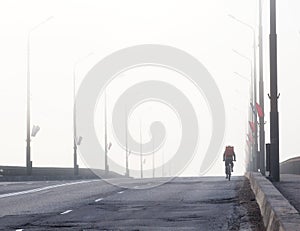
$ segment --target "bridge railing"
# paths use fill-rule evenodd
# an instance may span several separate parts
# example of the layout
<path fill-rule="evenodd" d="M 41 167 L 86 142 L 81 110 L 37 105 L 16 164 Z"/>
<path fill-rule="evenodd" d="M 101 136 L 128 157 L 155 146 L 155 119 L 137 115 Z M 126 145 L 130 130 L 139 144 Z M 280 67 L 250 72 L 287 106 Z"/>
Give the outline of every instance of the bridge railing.
<path fill-rule="evenodd" d="M 295 174 L 300 175 L 300 157 L 294 157 L 296 158 L 292 158 L 285 161 L 280 164 L 280 170 L 281 174 Z"/>

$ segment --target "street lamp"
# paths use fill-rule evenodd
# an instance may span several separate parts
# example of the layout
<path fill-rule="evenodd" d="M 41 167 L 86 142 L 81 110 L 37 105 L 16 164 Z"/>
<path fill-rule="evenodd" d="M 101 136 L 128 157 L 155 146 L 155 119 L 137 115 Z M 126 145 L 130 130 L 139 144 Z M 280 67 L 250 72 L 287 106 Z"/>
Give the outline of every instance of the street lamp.
<path fill-rule="evenodd" d="M 232 15 L 227 15 L 234 20 L 250 29 L 253 35 L 253 76 L 254 80 L 253 84 L 254 96 L 254 103 L 252 100 L 252 107 L 255 107 L 256 103 L 257 95 L 256 70 L 256 63 L 257 65 L 256 56 L 256 31 L 254 27 L 247 23 L 237 18 Z M 255 130 L 254 148 L 254 152 L 256 160 L 256 162 L 254 166 L 254 170 L 257 171 L 259 167 L 260 163 L 260 159 L 258 157 L 258 145 L 257 126 L 258 122 L 257 119 L 257 115 L 255 112 L 254 117 Z"/>
<path fill-rule="evenodd" d="M 140 166 L 141 174 L 141 178 L 143 178 L 143 165 L 142 150 L 142 139 L 141 124 L 141 119 L 140 121 Z"/>
<path fill-rule="evenodd" d="M 35 137 L 40 130 L 40 127 L 37 125 L 33 125 L 31 132 L 31 137 Z M 31 166 L 32 168 L 32 165 Z"/>
<path fill-rule="evenodd" d="M 104 118 L 105 122 L 104 120 L 105 125 L 104 123 L 105 128 L 104 126 L 105 134 L 105 174 L 107 175 L 109 173 L 108 158 L 108 147 L 107 130 L 107 105 L 106 90 L 105 90 L 104 94 L 105 99 L 103 100 L 105 100 L 104 105 L 104 113 L 105 113 Z"/>
<path fill-rule="evenodd" d="M 125 152 L 126 162 L 126 167 L 125 176 L 128 177 L 129 177 L 129 165 L 128 160 L 130 152 L 129 153 L 128 146 L 128 130 L 127 132 L 128 128 L 128 117 L 127 108 L 125 108 L 125 141 L 126 145 L 125 149 L 126 153 Z"/>
<path fill-rule="evenodd" d="M 253 163 L 254 162 L 250 159 L 254 157 L 250 157 L 250 153 L 252 153 L 251 151 L 252 145 L 249 145 L 248 142 L 250 141 L 247 141 L 248 150 L 246 151 L 246 155 L 248 158 L 248 160 L 247 161 L 249 165 L 252 165 Z M 249 78 L 246 77 L 237 72 L 235 72 L 233 73 L 242 79 L 248 82 L 249 83 L 250 83 L 249 91 L 250 97 L 251 99 L 251 92 L 252 94 L 251 88 L 251 84 L 249 79 L 251 79 L 251 77 Z M 250 108 L 249 113 L 250 117 L 249 115 L 250 118 L 253 113 L 252 114 L 252 110 L 250 107 L 249 110 Z M 248 165 L 248 170 L 253 168 L 249 166 Z M 250 125 L 246 126 L 249 127 L 249 126 Z M 247 123 L 248 125 L 248 120 Z"/>
<path fill-rule="evenodd" d="M 131 150 L 127 150 L 126 155 L 126 176 L 129 177 L 130 176 L 129 167 L 129 157 L 131 153 Z"/>
<path fill-rule="evenodd" d="M 152 147 L 153 145 L 152 156 L 152 164 L 153 174 L 153 178 L 155 178 L 155 149 L 154 142 L 154 138 L 153 136 L 153 140 Z"/>
<path fill-rule="evenodd" d="M 263 113 L 259 117 L 259 124 L 260 130 L 259 134 L 260 144 L 260 166 L 260 171 L 264 176 L 265 174 L 265 129 L 264 108 L 264 90 L 263 69 L 263 37 L 262 16 L 262 0 L 259 0 L 259 103 Z"/>
<path fill-rule="evenodd" d="M 35 137 L 38 132 L 39 132 L 40 128 L 38 125 L 33 125 L 32 131 L 31 134 L 32 137 Z"/>
<path fill-rule="evenodd" d="M 271 152 L 271 172 L 271 176 L 273 181 L 280 181 L 280 176 L 279 153 L 279 133 L 278 110 L 278 100 L 279 94 L 278 96 L 277 71 L 277 43 L 276 20 L 276 0 L 270 0 L 270 34 L 269 38 L 270 42 L 269 44 L 270 54 L 270 95 L 269 95 L 271 103 L 270 122 L 270 130 Z"/>
<path fill-rule="evenodd" d="M 251 72 L 251 87 L 250 102 L 251 106 L 250 111 L 251 114 L 250 115 L 251 120 L 254 124 L 254 132 L 253 130 L 254 136 L 254 145 L 252 145 L 252 159 L 253 157 L 252 166 L 253 167 L 249 168 L 255 171 L 257 170 L 257 148 L 257 122 L 258 121 L 254 120 L 254 116 L 253 109 L 254 105 L 253 92 L 255 98 L 256 89 L 254 86 L 254 93 L 253 90 L 253 84 L 254 74 L 253 67 L 253 63 L 252 59 L 233 49 L 233 51 L 241 57 L 248 61 L 250 66 Z M 256 118 L 256 113 L 255 116 Z"/>
<path fill-rule="evenodd" d="M 31 175 L 32 173 L 32 169 L 31 152 L 30 141 L 31 143 L 30 135 L 31 137 L 30 130 L 30 124 L 31 120 L 30 105 L 30 47 L 31 49 L 30 39 L 31 33 L 42 25 L 44 24 L 53 18 L 53 16 L 51 16 L 37 25 L 32 28 L 28 31 L 27 44 L 27 130 L 26 134 L 27 138 L 26 139 L 26 169 L 27 175 Z"/>
<path fill-rule="evenodd" d="M 164 177 L 164 147 L 162 150 L 162 177 Z"/>
<path fill-rule="evenodd" d="M 94 53 L 91 53 L 86 56 L 77 60 L 74 64 L 73 67 L 73 146 L 74 152 L 73 156 L 74 160 L 74 175 L 78 175 L 79 173 L 79 166 L 77 162 L 77 146 L 80 145 L 81 142 L 83 138 L 81 136 L 77 137 L 77 126 L 76 113 L 77 115 L 76 106 L 76 69 L 78 64 L 84 59 L 85 59 L 93 54 Z"/>

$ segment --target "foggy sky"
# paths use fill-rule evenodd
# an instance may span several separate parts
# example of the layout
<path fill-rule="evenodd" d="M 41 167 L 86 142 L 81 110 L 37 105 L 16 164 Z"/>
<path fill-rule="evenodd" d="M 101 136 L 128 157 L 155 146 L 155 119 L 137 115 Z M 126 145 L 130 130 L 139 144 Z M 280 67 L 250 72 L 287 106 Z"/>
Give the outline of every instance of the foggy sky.
<path fill-rule="evenodd" d="M 0 6 L 0 59 L 1 63 L 0 72 L 0 130 L 0 143 L 1 147 L 0 165 L 25 165 L 26 129 L 26 73 L 27 37 L 30 29 L 50 16 L 52 19 L 31 33 L 31 84 L 32 123 L 40 126 L 41 130 L 36 137 L 32 139 L 32 159 L 35 166 L 72 166 L 73 145 L 72 118 L 73 83 L 72 78 L 74 62 L 82 58 L 76 69 L 77 87 L 91 67 L 103 58 L 117 50 L 139 44 L 162 44 L 176 47 L 189 53 L 203 63 L 214 78 L 221 92 L 226 110 L 226 134 L 224 145 L 228 143 L 235 145 L 237 154 L 237 173 L 243 173 L 244 153 L 247 123 L 247 112 L 249 92 L 249 83 L 233 74 L 235 71 L 250 78 L 249 64 L 231 50 L 235 49 L 252 58 L 252 39 L 250 30 L 228 17 L 230 14 L 252 25 L 257 25 L 257 0 L 203 0 L 185 1 L 181 0 L 149 1 L 132 0 L 126 1 L 82 1 L 55 1 L 1 1 Z M 280 136 L 280 159 L 283 160 L 300 155 L 299 137 L 300 121 L 300 110 L 297 104 L 300 85 L 300 72 L 299 68 L 300 54 L 300 14 L 300 2 L 296 0 L 278 0 L 277 18 L 278 22 L 278 80 L 281 96 L 279 100 Z M 267 96 L 269 92 L 269 71 L 268 45 L 269 1 L 264 0 L 264 66 L 265 86 L 266 142 L 269 142 L 269 100 Z M 110 105 L 125 85 L 116 83 L 112 92 L 108 93 Z M 208 175 L 223 174 L 223 165 L 221 156 Z M 195 174 L 200 159 L 199 155 L 185 173 L 191 175 Z M 204 113 L 198 108 L 202 123 L 210 120 L 209 113 Z M 179 138 L 174 137 L 173 144 L 165 148 L 164 152 L 171 152 Z M 135 137 L 136 124 L 133 119 L 131 131 Z M 211 134 L 210 128 L 203 126 L 203 133 Z M 119 152 L 116 142 L 111 152 Z M 208 141 L 204 139 L 202 147 L 203 151 Z M 101 140 L 101 128 L 98 128 L 99 135 Z M 83 58 L 92 51 L 93 55 Z M 84 165 L 80 160 L 79 165 Z M 155 110 L 163 110 L 159 107 Z M 156 108 L 154 103 L 151 107 Z"/>

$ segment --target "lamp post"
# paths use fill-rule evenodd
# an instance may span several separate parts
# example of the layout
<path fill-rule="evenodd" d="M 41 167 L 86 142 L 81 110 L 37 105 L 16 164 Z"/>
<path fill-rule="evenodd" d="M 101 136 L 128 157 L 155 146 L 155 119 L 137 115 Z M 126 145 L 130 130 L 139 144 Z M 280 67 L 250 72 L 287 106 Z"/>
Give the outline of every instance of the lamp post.
<path fill-rule="evenodd" d="M 248 142 L 250 142 L 248 139 L 247 143 L 248 149 L 246 152 L 246 156 L 248 157 L 248 164 L 247 171 L 252 170 L 253 168 L 253 160 L 250 158 L 254 158 L 249 155 L 253 152 L 252 151 L 253 145 L 249 145 Z M 252 90 L 251 89 L 251 83 L 249 79 L 251 79 L 251 77 L 249 78 L 246 77 L 237 72 L 235 72 L 233 73 L 242 79 L 248 82 L 250 86 L 249 89 L 249 93 L 251 99 Z M 252 111 L 252 110 L 249 106 L 249 116 L 251 119 Z M 247 127 L 249 128 L 249 124 Z M 247 123 L 248 125 L 248 120 Z"/>
<path fill-rule="evenodd" d="M 152 155 L 152 166 L 153 172 L 152 173 L 152 177 L 155 178 L 155 149 L 154 142 L 154 138 L 153 136 L 153 140 L 152 144 L 153 148 Z"/>
<path fill-rule="evenodd" d="M 270 35 L 269 37 L 270 43 L 269 47 L 270 51 L 270 95 L 269 95 L 271 103 L 270 120 L 270 130 L 271 152 L 271 170 L 271 177 L 273 181 L 280 181 L 280 176 L 279 153 L 279 133 L 278 110 L 278 98 L 277 73 L 277 43 L 276 20 L 276 0 L 270 0 Z"/>
<path fill-rule="evenodd" d="M 162 149 L 162 177 L 164 177 L 164 149 Z"/>
<path fill-rule="evenodd" d="M 79 167 L 77 163 L 77 129 L 76 124 L 77 126 L 76 119 L 76 75 L 75 73 L 76 65 L 78 62 L 74 64 L 73 69 L 73 146 L 74 151 L 73 155 L 74 161 L 74 175 L 78 175 L 79 173 Z"/>
<path fill-rule="evenodd" d="M 129 166 L 128 159 L 129 155 L 128 146 L 128 131 L 127 133 L 128 127 L 128 119 L 127 108 L 125 108 L 125 139 L 126 145 L 125 150 L 126 148 L 125 152 L 126 150 L 125 154 L 126 162 L 126 167 L 125 176 L 128 177 L 129 177 Z"/>
<path fill-rule="evenodd" d="M 141 174 L 141 178 L 143 178 L 143 166 L 142 151 L 142 137 L 141 124 L 141 120 L 140 122 L 140 166 Z"/>
<path fill-rule="evenodd" d="M 260 171 L 264 176 L 265 174 L 265 129 L 264 108 L 264 89 L 263 68 L 263 37 L 262 16 L 262 0 L 259 0 L 259 103 L 263 113 L 262 114 L 259 118 L 259 133 L 260 143 L 259 141 L 260 146 L 259 150 L 260 156 L 259 154 L 260 164 Z"/>
<path fill-rule="evenodd" d="M 129 169 L 129 156 L 131 153 L 131 151 L 129 150 L 127 150 L 126 155 L 126 174 L 125 174 L 128 178 L 130 176 Z"/>
<path fill-rule="evenodd" d="M 254 143 L 250 146 L 252 146 L 252 158 L 251 165 L 252 165 L 250 169 L 253 171 L 257 171 L 257 132 L 256 119 L 255 121 L 256 113 L 254 116 L 253 109 L 254 101 L 256 94 L 255 86 L 253 92 L 253 81 L 255 85 L 256 82 L 252 80 L 256 79 L 254 77 L 254 75 L 253 64 L 252 59 L 235 50 L 232 50 L 241 57 L 248 61 L 250 66 L 251 72 L 251 87 L 250 102 L 251 106 L 250 111 L 250 118 L 251 120 L 254 124 L 254 131 L 252 131 L 254 135 Z M 253 98 L 254 96 L 254 100 Z"/>
<path fill-rule="evenodd" d="M 251 30 L 253 35 L 253 88 L 254 98 L 252 102 L 252 107 L 255 107 L 257 98 L 257 85 L 256 80 L 257 82 L 256 73 L 257 73 L 256 68 L 257 61 L 256 60 L 256 32 L 254 27 L 247 23 L 246 23 L 239 19 L 231 15 L 228 16 L 230 17 L 241 24 L 245 26 Z M 253 113 L 253 119 L 255 131 L 254 132 L 254 154 L 255 158 L 254 169 L 252 170 L 256 171 L 258 170 L 260 163 L 258 156 L 258 146 L 257 123 L 258 125 L 257 117 L 257 113 Z"/>
<path fill-rule="evenodd" d="M 42 25 L 47 22 L 53 18 L 53 16 L 51 16 L 34 27 L 29 30 L 28 32 L 27 43 L 27 119 L 26 144 L 26 169 L 27 175 L 31 175 L 32 173 L 32 169 L 31 152 L 30 141 L 31 143 L 30 124 L 31 117 L 30 108 L 31 110 L 30 103 L 30 77 L 30 47 L 31 49 L 30 39 L 31 33 Z"/>
<path fill-rule="evenodd" d="M 103 97 L 105 97 L 104 101 L 105 99 L 104 106 L 104 113 L 105 113 L 104 118 L 105 122 L 104 120 L 105 125 L 104 123 L 105 129 L 105 174 L 107 175 L 109 173 L 108 158 L 108 146 L 107 141 L 108 143 L 107 138 L 107 105 L 106 90 L 105 91 L 105 96 Z"/>
<path fill-rule="evenodd" d="M 74 175 L 78 175 L 79 173 L 79 167 L 77 161 L 77 146 L 80 145 L 81 141 L 82 141 L 82 137 L 79 137 L 80 139 L 77 138 L 77 127 L 76 112 L 77 114 L 76 107 L 76 69 L 78 64 L 85 59 L 92 55 L 94 53 L 91 53 L 86 56 L 77 60 L 74 64 L 73 67 L 73 151 L 74 151 L 73 155 L 74 163 Z"/>

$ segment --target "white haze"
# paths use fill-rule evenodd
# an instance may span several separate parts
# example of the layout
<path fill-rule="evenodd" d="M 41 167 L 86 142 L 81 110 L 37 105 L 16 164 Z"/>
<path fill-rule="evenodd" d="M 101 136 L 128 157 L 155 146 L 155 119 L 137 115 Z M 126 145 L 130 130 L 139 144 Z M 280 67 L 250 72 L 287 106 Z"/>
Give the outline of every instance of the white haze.
<path fill-rule="evenodd" d="M 224 143 L 235 145 L 237 155 L 236 174 L 242 174 L 244 170 L 244 154 L 246 136 L 249 83 L 232 73 L 238 72 L 246 76 L 250 75 L 248 63 L 231 51 L 235 49 L 248 56 L 252 55 L 252 42 L 251 31 L 227 16 L 230 14 L 252 25 L 257 25 L 257 1 L 251 0 L 168 0 L 160 1 L 130 0 L 88 1 L 80 0 L 58 1 L 0 1 L 0 27 L 1 31 L 0 42 L 0 147 L 0 165 L 25 165 L 26 113 L 26 50 L 28 30 L 52 15 L 52 19 L 31 33 L 31 80 L 32 124 L 38 124 L 42 129 L 32 141 L 32 158 L 34 166 L 72 166 L 73 145 L 72 120 L 72 75 L 74 63 L 79 59 L 84 58 L 77 66 L 77 86 L 92 66 L 106 56 L 119 49 L 139 44 L 155 43 L 173 46 L 186 51 L 202 62 L 213 76 L 222 94 L 226 110 L 226 135 Z M 300 123 L 300 110 L 298 106 L 298 89 L 300 89 L 300 32 L 300 2 L 296 0 L 278 0 L 278 69 L 280 97 L 279 101 L 280 129 L 280 159 L 283 160 L 300 155 L 299 137 Z M 264 0 L 264 61 L 266 129 L 266 141 L 269 142 L 269 100 L 267 96 L 269 89 L 268 35 L 269 31 L 269 1 Z M 184 175 L 196 175 L 199 167 L 201 156 L 196 156 L 194 161 L 185 171 Z M 222 152 L 220 157 L 207 175 L 223 175 Z M 210 121 L 209 113 L 201 113 L 200 122 Z M 165 152 L 171 152 L 179 138 L 174 137 L 174 144 L 165 148 Z M 203 134 L 211 134 L 210 126 L 204 126 Z M 204 139 L 201 147 L 203 152 L 208 141 Z M 136 129 L 133 120 L 132 125 L 133 136 Z M 123 84 L 117 84 L 121 92 Z M 93 55 L 83 58 L 92 51 Z M 156 110 L 164 110 L 158 105 Z M 117 97 L 117 93 L 108 98 Z M 195 98 L 195 102 L 203 100 Z M 83 166 L 82 160 L 78 165 Z"/>

